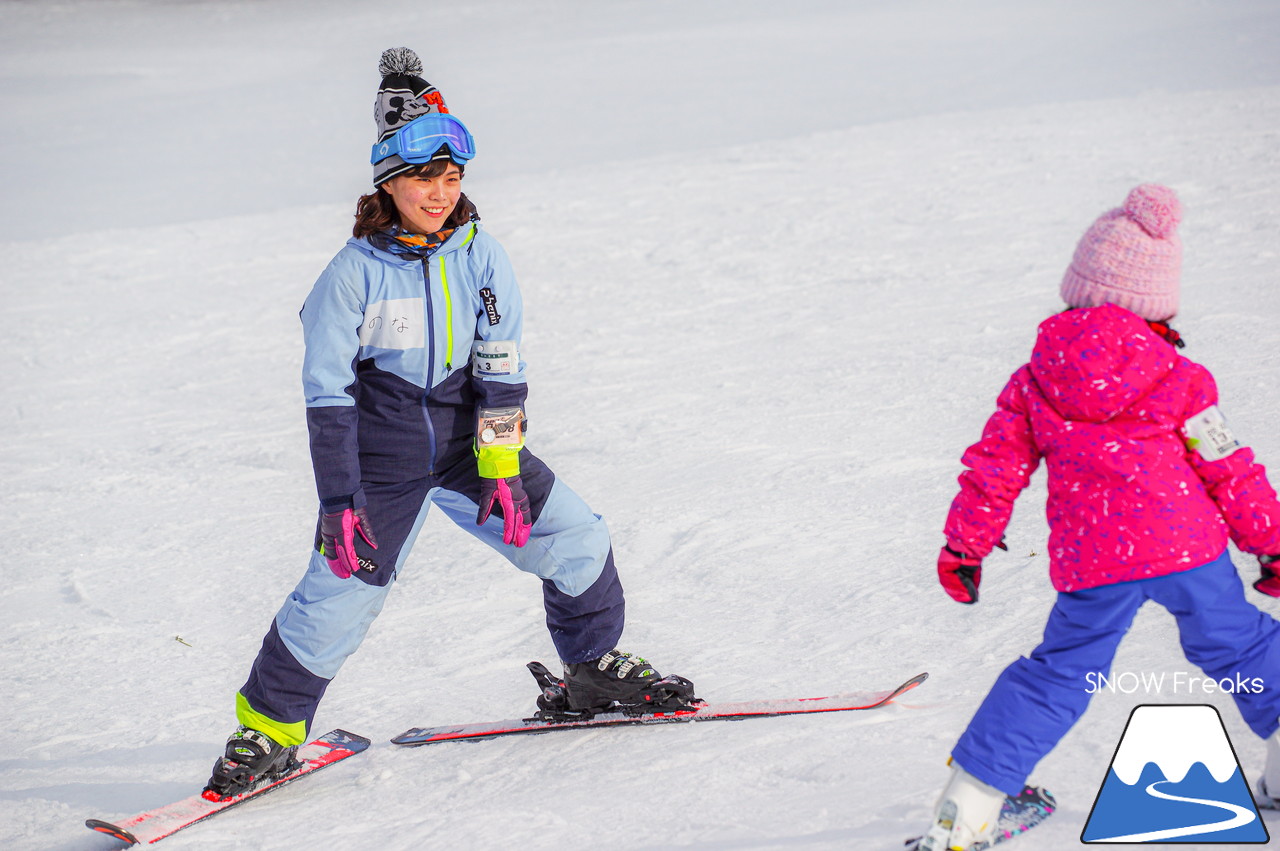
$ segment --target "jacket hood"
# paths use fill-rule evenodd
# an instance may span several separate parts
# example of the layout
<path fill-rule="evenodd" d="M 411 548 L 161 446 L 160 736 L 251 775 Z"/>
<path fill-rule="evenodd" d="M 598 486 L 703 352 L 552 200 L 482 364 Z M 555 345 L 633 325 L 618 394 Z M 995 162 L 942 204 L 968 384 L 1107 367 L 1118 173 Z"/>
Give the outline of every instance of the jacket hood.
<path fill-rule="evenodd" d="M 1126 309 L 1108 304 L 1093 308 L 1070 310 L 1056 315 L 1041 323 L 1029 366 L 1034 379 L 1049 402 L 1060 415 L 1069 420 L 1092 422 L 1104 422 L 1124 411 L 1145 395 L 1173 369 L 1177 356 L 1172 346 L 1157 334 L 1137 315 Z"/>

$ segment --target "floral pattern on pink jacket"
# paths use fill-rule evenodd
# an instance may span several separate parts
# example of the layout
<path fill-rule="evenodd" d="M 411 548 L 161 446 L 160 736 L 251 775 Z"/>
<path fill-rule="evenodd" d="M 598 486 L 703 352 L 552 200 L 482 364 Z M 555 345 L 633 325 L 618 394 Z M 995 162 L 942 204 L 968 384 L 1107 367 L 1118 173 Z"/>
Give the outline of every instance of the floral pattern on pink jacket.
<path fill-rule="evenodd" d="M 1184 423 L 1219 402 L 1216 385 L 1208 370 L 1184 357 L 1134 313 L 1112 305 L 1063 312 L 1041 323 L 1030 362 L 1015 372 L 1004 389 L 980 439 L 964 453 L 959 492 L 951 506 L 944 532 L 949 547 L 984 559 L 1001 540 L 1016 499 L 1043 458 L 1047 467 L 1050 576 L 1056 590 L 1071 591 L 1170 574 L 1204 565 L 1222 554 L 1230 537 L 1243 552 L 1280 555 L 1280 501 L 1250 449 L 1242 446 L 1221 460 L 1208 461 L 1187 445 Z"/>

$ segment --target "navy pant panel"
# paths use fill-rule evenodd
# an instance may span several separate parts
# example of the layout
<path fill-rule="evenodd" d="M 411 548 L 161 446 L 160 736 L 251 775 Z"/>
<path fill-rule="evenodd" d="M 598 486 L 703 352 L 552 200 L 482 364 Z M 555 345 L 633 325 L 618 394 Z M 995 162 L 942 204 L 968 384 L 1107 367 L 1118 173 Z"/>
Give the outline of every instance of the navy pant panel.
<path fill-rule="evenodd" d="M 480 486 L 472 458 L 432 477 L 406 482 L 363 482 L 369 522 L 380 546 L 375 551 L 357 535 L 354 545 L 358 556 L 377 565 L 375 572 L 360 571 L 346 581 L 332 576 L 320 555 L 313 553 L 310 568 L 274 620 L 242 692 L 256 712 L 286 723 L 305 719 L 309 728 L 317 706 L 332 677 L 360 643 L 414 541 L 431 502 L 462 527 L 497 550 L 522 569 L 541 576 L 547 625 L 560 659 L 571 663 L 593 659 L 616 647 L 624 624 L 625 604 L 605 523 L 560 482 L 546 465 L 526 450 L 521 453 L 522 479 L 530 499 L 535 531 L 527 547 L 517 550 L 501 543 L 501 522 L 493 518 L 484 528 L 474 525 Z"/>
<path fill-rule="evenodd" d="M 273 619 L 248 678 L 240 691 L 254 710 L 270 718 L 288 724 L 304 720 L 309 731 L 316 708 L 331 680 L 313 675 L 296 660 L 281 640 Z"/>
<path fill-rule="evenodd" d="M 542 580 L 547 626 L 561 661 L 572 664 L 595 659 L 616 648 L 624 627 L 625 609 L 623 589 L 614 564 L 613 553 L 610 549 L 603 571 L 597 580 L 583 593 L 575 597 L 562 593 L 551 580 Z"/>
<path fill-rule="evenodd" d="M 426 478 L 412 481 L 372 484 L 365 484 L 366 510 L 373 535 L 379 546 L 375 550 L 357 533 L 354 538 L 357 557 L 378 566 L 374 573 L 362 569 L 353 575 L 367 584 L 384 586 L 391 582 L 400 558 L 402 547 L 409 538 L 428 491 L 429 482 Z M 317 522 L 316 547 L 320 546 L 320 530 Z"/>

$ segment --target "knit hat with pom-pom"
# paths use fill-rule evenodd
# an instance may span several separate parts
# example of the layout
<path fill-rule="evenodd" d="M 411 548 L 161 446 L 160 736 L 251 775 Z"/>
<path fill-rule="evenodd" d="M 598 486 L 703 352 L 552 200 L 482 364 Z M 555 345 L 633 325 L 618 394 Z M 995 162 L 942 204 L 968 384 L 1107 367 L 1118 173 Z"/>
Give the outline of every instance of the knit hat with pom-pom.
<path fill-rule="evenodd" d="M 375 144 L 386 140 L 398 129 L 419 116 L 433 112 L 449 113 L 441 92 L 419 76 L 423 70 L 421 60 L 410 48 L 401 47 L 385 50 L 381 56 L 378 69 L 382 77 L 375 103 L 375 119 L 378 134 Z M 374 164 L 373 182 L 376 187 L 393 177 L 418 166 L 406 162 L 396 154 Z M 448 158 L 447 152 L 436 158 Z"/>
<path fill-rule="evenodd" d="M 1110 303 L 1130 310 L 1147 320 L 1160 321 L 1172 318 L 1178 312 L 1182 248 L 1176 229 L 1181 219 L 1181 205 L 1173 189 L 1155 184 L 1143 184 L 1131 190 L 1123 206 L 1102 214 L 1080 240 L 1060 288 L 1061 297 L 1071 307 L 1087 307 Z"/>

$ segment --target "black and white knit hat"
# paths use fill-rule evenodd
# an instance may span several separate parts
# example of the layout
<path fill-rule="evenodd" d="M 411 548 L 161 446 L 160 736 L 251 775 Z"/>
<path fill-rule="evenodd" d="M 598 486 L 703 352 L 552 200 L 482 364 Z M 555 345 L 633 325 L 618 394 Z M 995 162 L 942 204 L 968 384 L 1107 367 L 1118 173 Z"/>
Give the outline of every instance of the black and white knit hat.
<path fill-rule="evenodd" d="M 384 51 L 377 66 L 382 77 L 375 103 L 375 119 L 378 133 L 375 144 L 385 141 L 398 129 L 419 116 L 433 112 L 448 113 L 448 109 L 440 92 L 420 76 L 424 67 L 415 52 L 405 46 Z M 422 165 L 407 163 L 399 155 L 393 155 L 373 165 L 373 182 L 375 187 L 397 175 Z M 448 159 L 446 151 L 436 155 L 433 159 Z"/>

